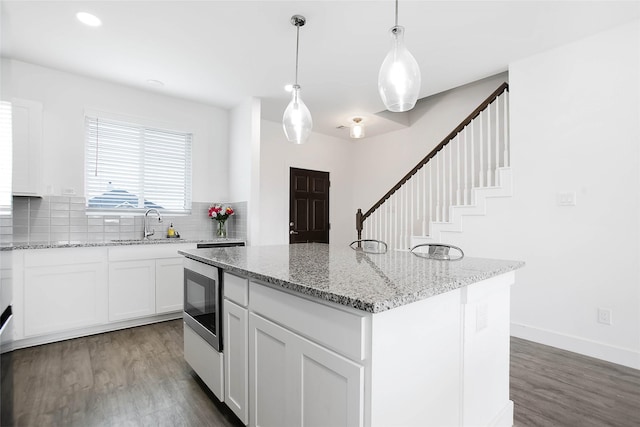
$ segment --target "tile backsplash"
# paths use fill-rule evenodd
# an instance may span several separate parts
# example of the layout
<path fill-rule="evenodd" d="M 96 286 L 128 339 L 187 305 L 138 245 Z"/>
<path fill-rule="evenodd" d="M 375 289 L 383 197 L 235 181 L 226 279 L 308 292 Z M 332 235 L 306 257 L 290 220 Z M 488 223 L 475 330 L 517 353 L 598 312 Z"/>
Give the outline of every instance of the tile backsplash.
<path fill-rule="evenodd" d="M 86 212 L 86 206 L 84 197 L 46 196 L 42 198 L 20 197 L 13 197 L 13 218 L 0 218 L 0 243 L 64 243 L 87 242 L 108 242 L 112 240 L 142 238 L 144 233 L 144 217 L 140 215 L 95 215 Z M 175 230 L 179 233 L 181 238 L 193 240 L 209 240 L 214 238 L 216 222 L 208 217 L 208 208 L 211 203 L 193 202 L 191 215 L 162 215 L 162 222 L 158 223 L 157 217 L 153 214 L 148 218 L 150 226 L 156 231 L 152 238 L 165 238 L 168 227 L 172 224 Z M 236 212 L 227 222 L 228 238 L 247 239 L 247 202 L 230 202 L 223 205 L 231 205 Z"/>

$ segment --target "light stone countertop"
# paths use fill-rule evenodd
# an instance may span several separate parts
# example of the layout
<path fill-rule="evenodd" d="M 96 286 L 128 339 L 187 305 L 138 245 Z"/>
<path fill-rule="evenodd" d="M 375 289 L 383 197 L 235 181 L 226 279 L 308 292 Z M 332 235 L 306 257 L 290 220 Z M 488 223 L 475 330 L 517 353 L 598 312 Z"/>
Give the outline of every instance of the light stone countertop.
<path fill-rule="evenodd" d="M 465 257 L 456 261 L 431 260 L 408 252 L 390 251 L 384 254 L 369 254 L 346 247 L 314 243 L 272 246 L 259 246 L 181 250 L 177 251 L 186 257 L 221 268 L 228 272 L 235 273 L 296 292 L 368 312 L 378 313 L 446 292 L 523 267 L 524 262 Z"/>
<path fill-rule="evenodd" d="M 42 242 L 20 243 L 7 244 L 0 246 L 0 251 L 32 249 L 67 248 L 96 247 L 104 247 L 140 245 L 178 244 L 188 243 L 205 244 L 215 244 L 244 243 L 244 240 L 232 239 L 211 239 L 205 240 L 174 238 L 162 238 L 160 239 L 138 240 L 132 239 L 105 241 L 107 242 Z"/>

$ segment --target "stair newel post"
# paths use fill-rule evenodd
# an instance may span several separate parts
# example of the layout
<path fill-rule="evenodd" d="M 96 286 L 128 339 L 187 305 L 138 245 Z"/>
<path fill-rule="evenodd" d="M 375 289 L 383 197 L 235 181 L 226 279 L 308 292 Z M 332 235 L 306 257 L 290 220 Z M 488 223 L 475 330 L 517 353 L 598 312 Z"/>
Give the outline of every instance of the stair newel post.
<path fill-rule="evenodd" d="M 360 208 L 358 208 L 356 215 L 356 222 L 357 240 L 361 240 L 362 238 L 363 221 L 362 218 L 363 214 Z M 360 241 L 357 246 L 360 247 Z"/>

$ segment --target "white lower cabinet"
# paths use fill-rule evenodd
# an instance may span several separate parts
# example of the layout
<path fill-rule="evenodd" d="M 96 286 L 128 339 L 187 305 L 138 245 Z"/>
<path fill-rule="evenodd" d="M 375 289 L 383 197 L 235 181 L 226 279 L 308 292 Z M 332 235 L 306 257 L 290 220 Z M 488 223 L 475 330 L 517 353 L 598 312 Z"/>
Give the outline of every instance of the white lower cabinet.
<path fill-rule="evenodd" d="M 223 351 L 225 355 L 225 368 L 224 372 L 225 386 L 224 400 L 229 407 L 246 426 L 248 422 L 248 310 L 225 298 L 224 303 L 223 332 Z"/>
<path fill-rule="evenodd" d="M 21 289 L 16 289 L 16 301 L 22 300 L 24 329 L 23 336 L 28 337 L 72 329 L 102 324 L 107 322 L 107 265 L 104 250 L 90 248 L 78 249 L 73 248 L 63 252 L 54 249 L 29 252 L 24 255 L 24 268 L 23 285 Z M 15 312 L 20 313 L 20 307 L 16 307 Z M 23 335 L 21 330 L 17 336 Z"/>
<path fill-rule="evenodd" d="M 195 249 L 196 243 L 165 244 L 17 250 L 13 251 L 11 264 L 15 329 L 14 345 L 18 348 L 71 338 L 118 328 L 125 324 L 131 326 L 148 323 L 147 319 L 155 317 L 159 320 L 178 317 L 183 308 L 183 257 L 177 253 L 179 249 Z"/>
<path fill-rule="evenodd" d="M 184 258 L 176 253 L 180 249 L 189 249 L 196 245 L 190 244 L 179 244 L 175 245 L 160 244 L 156 245 L 134 245 L 109 248 L 109 321 L 119 321 L 178 311 L 183 310 L 183 262 Z"/>
<path fill-rule="evenodd" d="M 180 256 L 175 258 L 159 259 L 156 260 L 156 274 L 155 272 L 156 281 L 155 285 L 156 291 L 155 312 L 158 314 L 179 311 L 183 310 L 184 291 L 183 286 L 184 268 L 183 270 L 184 257 Z"/>
<path fill-rule="evenodd" d="M 136 261 L 126 261 L 110 262 L 109 267 L 109 321 L 116 321 L 151 315 L 155 314 L 156 260 L 138 260 Z"/>
<path fill-rule="evenodd" d="M 224 318 L 225 402 L 245 425 L 266 427 L 364 426 L 364 387 L 365 367 L 358 362 L 362 354 L 361 335 L 359 316 L 278 291 L 224 271 Z M 326 327 L 318 329 L 320 319 L 327 323 Z M 344 355 L 353 353 L 355 361 Z"/>
<path fill-rule="evenodd" d="M 250 426 L 278 427 L 283 426 L 363 426 L 364 367 L 336 353 L 314 343 L 254 313 L 250 313 L 249 318 L 250 358 L 249 356 L 251 401 Z"/>
<path fill-rule="evenodd" d="M 184 345 L 184 356 L 185 360 L 220 401 L 224 401 L 223 373 L 224 361 L 224 354 L 216 351 L 213 347 L 194 331 L 185 323 L 183 323 Z"/>

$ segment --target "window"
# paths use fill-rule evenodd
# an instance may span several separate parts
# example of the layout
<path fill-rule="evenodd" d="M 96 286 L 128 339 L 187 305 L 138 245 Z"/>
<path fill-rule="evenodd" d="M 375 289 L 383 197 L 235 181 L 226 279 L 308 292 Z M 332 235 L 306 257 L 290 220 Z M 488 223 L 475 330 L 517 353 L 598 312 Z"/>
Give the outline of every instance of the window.
<path fill-rule="evenodd" d="M 189 213 L 191 209 L 191 152 L 192 134 L 115 121 L 98 117 L 85 117 L 85 191 L 88 211 L 106 211 L 141 212 L 149 208 L 155 208 L 177 213 Z"/>
<path fill-rule="evenodd" d="M 5 101 L 0 101 L 0 153 L 2 153 L 0 156 L 0 215 L 10 215 L 12 207 L 12 115 L 12 103 Z"/>

